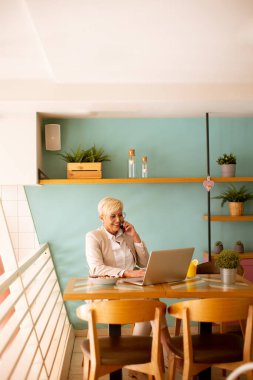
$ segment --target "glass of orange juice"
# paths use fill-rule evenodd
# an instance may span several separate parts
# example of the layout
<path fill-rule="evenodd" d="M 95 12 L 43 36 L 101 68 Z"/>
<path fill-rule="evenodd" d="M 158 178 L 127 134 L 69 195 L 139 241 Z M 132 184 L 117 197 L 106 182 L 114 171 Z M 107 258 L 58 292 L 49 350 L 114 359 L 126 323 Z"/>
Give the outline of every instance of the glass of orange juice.
<path fill-rule="evenodd" d="M 197 259 L 193 259 L 190 264 L 187 272 L 187 278 L 192 278 L 196 276 L 198 261 Z"/>

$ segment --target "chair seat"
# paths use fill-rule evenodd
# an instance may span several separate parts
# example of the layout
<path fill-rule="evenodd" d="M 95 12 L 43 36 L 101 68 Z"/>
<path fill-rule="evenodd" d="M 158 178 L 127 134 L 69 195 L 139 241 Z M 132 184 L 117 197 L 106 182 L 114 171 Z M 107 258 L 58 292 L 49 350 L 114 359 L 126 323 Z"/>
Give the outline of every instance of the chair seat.
<path fill-rule="evenodd" d="M 232 362 L 239 361 L 243 359 L 243 344 L 244 344 L 242 336 L 235 334 L 229 333 L 231 334 L 212 334 L 203 336 L 199 335 L 192 335 L 193 352 L 193 356 L 194 362 L 199 363 L 215 363 Z M 181 336 L 171 337 L 171 341 L 173 342 L 173 351 L 177 356 L 183 357 L 183 337 Z"/>
<path fill-rule="evenodd" d="M 100 349 L 100 356 L 101 364 L 108 365 L 116 364 L 120 363 L 124 365 L 137 364 L 149 362 L 151 361 L 151 355 L 152 337 L 147 336 L 124 336 L 120 337 L 99 337 Z M 85 339 L 81 344 L 81 348 L 84 354 L 90 358 L 90 347 L 89 340 Z"/>

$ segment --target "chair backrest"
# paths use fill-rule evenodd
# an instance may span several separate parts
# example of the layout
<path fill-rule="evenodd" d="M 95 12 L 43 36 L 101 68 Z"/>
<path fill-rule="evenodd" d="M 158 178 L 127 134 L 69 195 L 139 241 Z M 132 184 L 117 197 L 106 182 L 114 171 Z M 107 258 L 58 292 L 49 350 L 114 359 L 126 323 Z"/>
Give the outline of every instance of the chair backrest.
<path fill-rule="evenodd" d="M 239 265 L 237 269 L 237 274 L 243 276 L 244 276 L 244 269 L 242 265 Z"/>
<path fill-rule="evenodd" d="M 161 312 L 166 313 L 166 304 L 157 300 L 140 300 L 115 300 L 96 302 L 89 304 L 82 305 L 77 308 L 77 315 L 80 319 L 88 321 L 90 312 L 92 310 L 95 322 L 95 323 L 112 324 L 129 324 L 139 322 L 149 321 L 154 319 L 156 307 L 157 308 L 161 309 Z"/>
<path fill-rule="evenodd" d="M 205 262 L 197 265 L 197 274 L 216 274 L 220 273 L 220 271 L 218 267 L 212 262 Z"/>
<path fill-rule="evenodd" d="M 209 299 L 201 299 L 185 301 L 174 304 L 169 306 L 168 310 L 171 315 L 179 319 L 183 319 L 186 308 L 187 309 L 189 318 L 189 320 L 199 322 L 229 322 L 237 320 L 243 320 L 247 319 L 249 307 L 249 305 L 253 305 L 253 299 L 243 298 L 211 298 Z"/>
<path fill-rule="evenodd" d="M 220 271 L 219 267 L 214 264 L 216 263 L 210 262 L 205 262 L 197 265 L 197 269 L 196 273 L 199 274 L 219 274 L 220 272 Z M 237 269 L 237 273 L 242 276 L 244 275 L 244 269 L 242 265 L 239 265 Z"/>

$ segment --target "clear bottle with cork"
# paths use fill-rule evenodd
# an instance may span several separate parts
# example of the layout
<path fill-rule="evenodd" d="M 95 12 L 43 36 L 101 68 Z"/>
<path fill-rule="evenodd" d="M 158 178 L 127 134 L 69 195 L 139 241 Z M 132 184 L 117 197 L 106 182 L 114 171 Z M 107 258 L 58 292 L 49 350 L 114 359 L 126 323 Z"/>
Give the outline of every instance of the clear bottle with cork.
<path fill-rule="evenodd" d="M 135 149 L 129 149 L 128 154 L 128 177 L 131 178 L 135 178 Z"/>
<path fill-rule="evenodd" d="M 142 178 L 147 178 L 148 176 L 148 167 L 147 160 L 147 156 L 143 156 L 142 159 Z"/>

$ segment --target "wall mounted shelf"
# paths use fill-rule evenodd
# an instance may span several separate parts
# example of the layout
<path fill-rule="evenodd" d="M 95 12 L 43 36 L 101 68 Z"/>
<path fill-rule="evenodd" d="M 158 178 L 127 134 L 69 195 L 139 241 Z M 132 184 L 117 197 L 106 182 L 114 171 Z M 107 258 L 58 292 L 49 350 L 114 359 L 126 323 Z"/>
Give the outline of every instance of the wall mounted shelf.
<path fill-rule="evenodd" d="M 211 179 L 215 182 L 253 182 L 253 177 L 211 177 Z"/>
<path fill-rule="evenodd" d="M 241 253 L 239 254 L 240 260 L 251 259 L 253 259 L 253 252 L 251 251 L 247 251 L 243 253 Z M 218 256 L 218 254 L 215 254 L 213 251 L 211 254 L 212 260 L 216 260 Z M 208 258 L 208 252 L 206 251 L 202 254 L 204 255 L 204 259 L 207 260 Z"/>
<path fill-rule="evenodd" d="M 39 180 L 39 184 L 43 185 L 50 184 L 109 184 L 144 183 L 203 183 L 204 180 L 206 180 L 206 177 L 165 177 L 161 178 L 113 178 L 91 179 L 43 179 Z M 215 177 L 210 178 L 215 182 L 253 182 L 253 177 L 233 177 L 229 178 Z"/>
<path fill-rule="evenodd" d="M 40 184 L 118 184 L 139 183 L 182 183 L 180 182 L 187 183 L 202 183 L 204 180 L 204 178 L 194 178 L 189 178 L 113 178 L 91 179 L 44 179 L 39 181 Z"/>
<path fill-rule="evenodd" d="M 212 216 L 211 216 L 210 220 L 216 222 L 226 222 L 228 221 L 233 222 L 237 221 L 240 222 L 253 221 L 253 215 L 234 216 L 226 215 L 214 215 Z M 208 220 L 208 215 L 204 215 L 203 219 L 206 220 Z"/>

